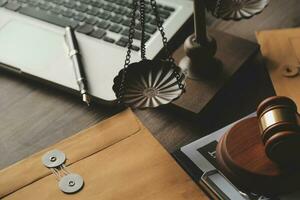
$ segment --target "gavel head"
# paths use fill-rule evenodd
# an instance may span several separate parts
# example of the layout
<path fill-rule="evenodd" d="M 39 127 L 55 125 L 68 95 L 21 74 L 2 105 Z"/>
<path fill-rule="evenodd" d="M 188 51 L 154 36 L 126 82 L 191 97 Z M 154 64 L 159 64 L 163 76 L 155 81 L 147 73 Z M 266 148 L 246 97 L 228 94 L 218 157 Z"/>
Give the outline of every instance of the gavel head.
<path fill-rule="evenodd" d="M 266 98 L 258 107 L 257 110 L 257 115 L 259 120 L 259 124 L 260 128 L 262 141 L 265 146 L 266 155 L 273 161 L 279 164 L 284 166 L 289 165 L 287 166 L 300 165 L 300 118 L 297 112 L 297 107 L 295 103 L 290 99 L 286 97 L 278 96 Z"/>

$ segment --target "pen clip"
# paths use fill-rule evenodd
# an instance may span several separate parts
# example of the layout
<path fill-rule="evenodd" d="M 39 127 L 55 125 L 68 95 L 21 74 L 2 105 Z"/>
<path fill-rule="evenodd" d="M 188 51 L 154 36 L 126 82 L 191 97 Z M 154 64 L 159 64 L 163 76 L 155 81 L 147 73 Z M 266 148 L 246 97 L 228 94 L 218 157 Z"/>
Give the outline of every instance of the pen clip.
<path fill-rule="evenodd" d="M 71 41 L 67 38 L 66 30 L 64 34 L 64 39 L 67 49 L 68 52 L 67 53 L 69 57 L 71 57 L 77 54 L 79 54 L 79 51 L 75 49 L 70 47 L 70 42 L 73 42 Z"/>
<path fill-rule="evenodd" d="M 72 57 L 70 55 L 71 50 L 68 43 L 66 35 L 66 34 L 65 32 L 63 36 L 64 38 L 64 42 L 68 57 Z"/>
<path fill-rule="evenodd" d="M 69 54 L 68 52 L 69 57 L 71 57 L 77 54 L 79 54 L 79 53 L 76 49 L 73 49 L 69 50 Z"/>

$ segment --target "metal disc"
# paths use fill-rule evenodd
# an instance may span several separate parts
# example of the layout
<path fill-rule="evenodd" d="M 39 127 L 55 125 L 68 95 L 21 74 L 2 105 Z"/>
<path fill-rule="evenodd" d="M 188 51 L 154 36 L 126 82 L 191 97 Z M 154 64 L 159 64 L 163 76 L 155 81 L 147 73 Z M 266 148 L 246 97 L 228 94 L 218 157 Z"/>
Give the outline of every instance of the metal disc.
<path fill-rule="evenodd" d="M 297 66 L 291 65 L 284 65 L 282 68 L 282 72 L 283 76 L 288 77 L 294 77 L 298 75 L 300 70 L 299 69 Z"/>
<path fill-rule="evenodd" d="M 61 180 L 59 182 L 59 186 L 60 190 L 66 193 L 73 193 L 77 192 L 82 188 L 84 183 L 83 179 L 80 175 L 72 173 L 61 178 Z"/>
<path fill-rule="evenodd" d="M 62 152 L 56 149 L 51 151 L 50 151 L 44 154 L 42 158 L 42 161 L 45 166 L 49 168 L 52 168 L 57 167 L 61 165 L 65 162 L 66 158 L 65 154 Z"/>
<path fill-rule="evenodd" d="M 270 0 L 225 0 L 227 1 L 221 0 L 222 1 L 214 0 L 210 0 L 208 1 L 208 5 L 209 9 L 215 17 L 224 19 L 225 20 L 238 20 L 251 18 L 253 16 L 262 12 L 265 7 L 269 4 Z M 219 7 L 220 8 L 216 8 L 218 2 L 220 2 Z M 215 9 L 217 9 L 217 13 L 214 13 Z"/>

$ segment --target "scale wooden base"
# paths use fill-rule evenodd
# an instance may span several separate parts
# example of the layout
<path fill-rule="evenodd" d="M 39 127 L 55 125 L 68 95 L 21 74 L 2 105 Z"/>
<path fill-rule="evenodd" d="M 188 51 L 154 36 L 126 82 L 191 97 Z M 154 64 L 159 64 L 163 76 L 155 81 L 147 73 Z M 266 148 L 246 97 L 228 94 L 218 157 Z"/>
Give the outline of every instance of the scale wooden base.
<path fill-rule="evenodd" d="M 253 59 L 259 51 L 259 47 L 257 44 L 244 39 L 233 36 L 223 32 L 213 30 L 208 33 L 217 40 L 217 51 L 215 57 L 222 62 L 222 70 L 218 73 L 213 76 L 208 78 L 204 77 L 199 80 L 187 79 L 186 93 L 172 104 L 182 109 L 187 112 L 195 114 L 199 114 L 208 103 L 215 98 L 216 95 L 226 88 L 226 90 L 232 89 L 227 87 L 231 84 L 239 84 L 237 83 L 233 83 L 234 77 L 241 75 L 246 76 L 248 75 L 242 72 L 244 68 L 249 68 L 253 67 Z M 178 62 L 182 59 L 185 54 L 182 47 L 175 52 L 174 56 Z"/>
<path fill-rule="evenodd" d="M 274 195 L 289 192 L 299 188 L 300 172 L 299 168 L 292 169 L 292 167 L 289 169 L 280 168 L 277 164 L 271 161 L 266 155 L 264 146 L 262 142 L 257 118 L 246 119 L 236 125 L 221 139 L 217 148 L 217 161 L 220 168 L 224 175 L 235 185 L 243 189 L 261 194 Z"/>

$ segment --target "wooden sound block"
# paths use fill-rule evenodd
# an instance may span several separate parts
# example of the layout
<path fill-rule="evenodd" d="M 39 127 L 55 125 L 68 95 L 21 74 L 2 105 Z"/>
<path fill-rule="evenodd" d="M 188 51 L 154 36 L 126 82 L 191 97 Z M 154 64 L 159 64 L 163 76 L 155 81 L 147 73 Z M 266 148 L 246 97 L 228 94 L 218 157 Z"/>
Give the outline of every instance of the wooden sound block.
<path fill-rule="evenodd" d="M 218 93 L 227 88 L 224 87 L 230 85 L 231 79 L 235 76 L 239 75 L 238 71 L 242 71 L 241 68 L 253 67 L 254 64 L 250 62 L 252 62 L 253 58 L 259 51 L 259 46 L 255 43 L 249 41 L 220 31 L 214 30 L 210 30 L 208 34 L 216 39 L 217 43 L 217 51 L 215 57 L 222 62 L 222 69 L 219 73 L 214 76 L 209 78 L 205 77 L 201 77 L 203 78 L 198 80 L 188 79 L 186 81 L 186 92 L 177 100 L 172 103 L 172 104 L 188 113 L 194 114 L 198 115 L 210 101 L 214 99 Z M 185 55 L 183 46 L 173 54 L 178 64 Z M 237 83 L 231 83 L 234 84 L 239 84 Z"/>
<path fill-rule="evenodd" d="M 235 185 L 244 190 L 266 195 L 275 195 L 290 192 L 300 187 L 299 183 L 300 177 L 300 168 L 288 168 L 283 169 L 269 159 L 266 155 L 264 145 L 263 145 L 258 125 L 258 121 L 256 117 L 241 121 L 238 123 L 226 134 L 222 137 L 217 147 L 217 162 L 222 173 Z"/>

